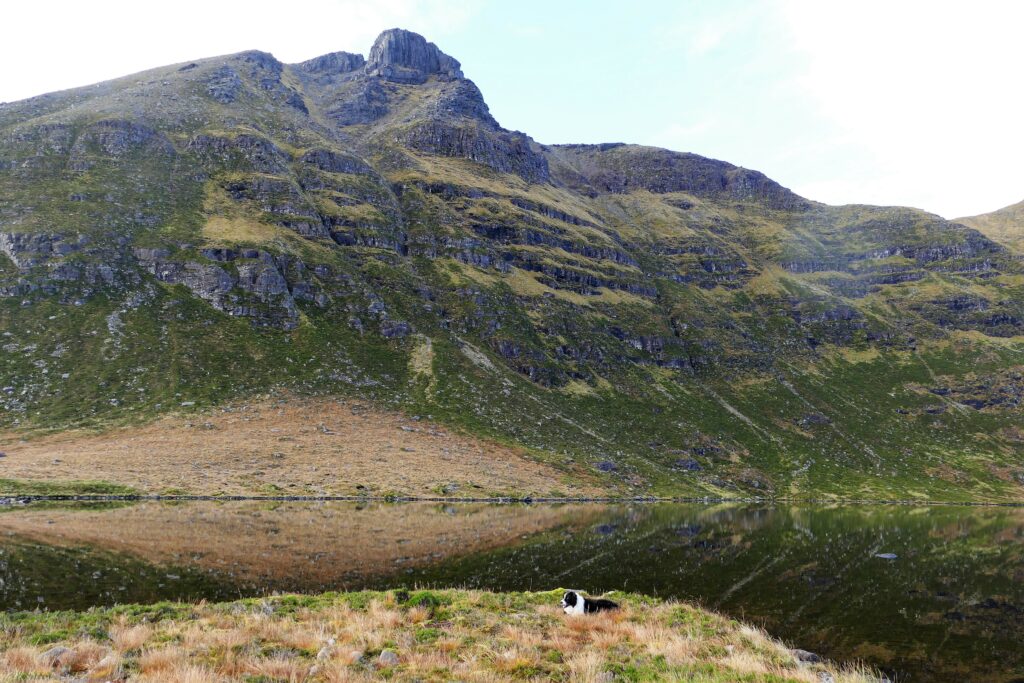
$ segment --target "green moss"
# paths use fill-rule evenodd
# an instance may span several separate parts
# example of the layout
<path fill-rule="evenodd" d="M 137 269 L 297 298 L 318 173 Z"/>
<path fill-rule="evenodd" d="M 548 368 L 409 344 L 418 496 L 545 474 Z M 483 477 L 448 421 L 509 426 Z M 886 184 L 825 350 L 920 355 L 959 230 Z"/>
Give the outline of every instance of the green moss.
<path fill-rule="evenodd" d="M 0 495 L 45 496 L 98 495 L 135 496 L 139 493 L 136 489 L 119 484 L 103 481 L 51 481 L 0 479 Z"/>

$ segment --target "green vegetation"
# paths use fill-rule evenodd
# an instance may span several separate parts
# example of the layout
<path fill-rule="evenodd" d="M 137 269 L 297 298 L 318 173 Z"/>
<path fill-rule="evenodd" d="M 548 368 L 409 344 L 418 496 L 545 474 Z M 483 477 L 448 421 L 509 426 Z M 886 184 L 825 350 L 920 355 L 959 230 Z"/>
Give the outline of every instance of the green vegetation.
<path fill-rule="evenodd" d="M 1024 468 L 1019 463 L 1024 375 L 1024 269 L 1016 253 L 973 230 L 919 210 L 895 207 L 823 206 L 799 197 L 758 173 L 702 157 L 628 145 L 540 147 L 495 126 L 471 82 L 432 77 L 417 86 L 364 75 L 317 74 L 250 52 L 152 71 L 93 88 L 7 105 L 0 114 L 0 426 L 24 433 L 141 422 L 174 411 L 278 393 L 355 396 L 520 446 L 548 464 L 590 468 L 619 494 L 879 498 L 1006 501 L 1023 497 Z"/>
<path fill-rule="evenodd" d="M 133 496 L 138 495 L 138 491 L 127 486 L 105 481 L 62 481 L 58 480 L 50 481 L 26 481 L 0 478 L 0 495 L 13 496 L 66 496 L 89 495 L 124 496 Z"/>

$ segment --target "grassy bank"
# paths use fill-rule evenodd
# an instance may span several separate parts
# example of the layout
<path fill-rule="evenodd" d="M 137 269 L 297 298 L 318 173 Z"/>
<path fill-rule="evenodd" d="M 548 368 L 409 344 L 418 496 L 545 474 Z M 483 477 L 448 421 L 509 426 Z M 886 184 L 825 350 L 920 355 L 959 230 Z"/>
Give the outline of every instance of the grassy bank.
<path fill-rule="evenodd" d="M 758 630 L 686 604 L 660 601 L 636 595 L 618 596 L 624 609 L 604 616 L 565 617 L 558 608 L 559 592 L 498 594 L 473 591 L 392 591 L 273 597 L 218 604 L 163 604 L 95 609 L 84 612 L 18 613 L 0 616 L 0 680 L 176 681 L 242 681 L 453 680 L 476 681 L 535 680 L 590 681 L 632 680 L 755 681 L 874 681 L 863 672 L 836 669 L 828 664 L 801 664 L 790 650 Z"/>

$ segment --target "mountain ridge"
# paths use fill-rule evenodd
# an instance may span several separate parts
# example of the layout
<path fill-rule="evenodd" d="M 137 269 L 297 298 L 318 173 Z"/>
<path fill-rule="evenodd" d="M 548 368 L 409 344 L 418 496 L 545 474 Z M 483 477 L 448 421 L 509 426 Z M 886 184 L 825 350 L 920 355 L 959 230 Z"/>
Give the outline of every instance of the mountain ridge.
<path fill-rule="evenodd" d="M 958 222 L 978 230 L 995 241 L 1000 243 L 1019 253 L 1024 253 L 1024 200 L 989 213 L 955 219 Z"/>
<path fill-rule="evenodd" d="M 208 405 L 269 391 L 361 396 L 529 449 L 534 457 L 569 470 L 584 465 L 624 492 L 1019 498 L 1024 477 L 1019 428 L 1024 320 L 1024 266 L 1019 253 L 966 225 L 906 207 L 830 206 L 802 198 L 761 173 L 697 155 L 628 144 L 547 145 L 500 126 L 458 62 L 421 36 L 395 28 L 378 38 L 368 57 L 340 51 L 289 66 L 258 50 L 188 62 L 0 107 L 0 254 L 0 320 L 4 335 L 0 424 L 21 430 L 150 418 L 186 404 Z"/>

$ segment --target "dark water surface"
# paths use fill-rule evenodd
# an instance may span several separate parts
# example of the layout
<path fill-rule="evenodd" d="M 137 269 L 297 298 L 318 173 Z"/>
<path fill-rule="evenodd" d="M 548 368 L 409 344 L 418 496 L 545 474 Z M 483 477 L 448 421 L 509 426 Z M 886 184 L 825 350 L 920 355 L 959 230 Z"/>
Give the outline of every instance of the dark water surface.
<path fill-rule="evenodd" d="M 622 590 L 690 600 L 760 625 L 791 644 L 844 661 L 862 660 L 906 681 L 1024 681 L 1024 510 L 1011 508 L 869 506 L 697 505 L 401 505 L 221 503 L 198 502 L 172 505 L 152 503 L 113 507 L 45 508 L 33 505 L 0 513 L 0 610 L 57 609 L 168 599 L 226 599 L 275 591 L 310 591 L 421 585 L 520 590 L 572 587 L 592 591 Z"/>

